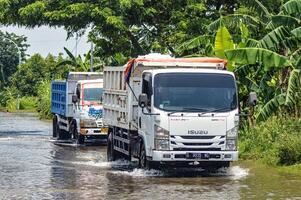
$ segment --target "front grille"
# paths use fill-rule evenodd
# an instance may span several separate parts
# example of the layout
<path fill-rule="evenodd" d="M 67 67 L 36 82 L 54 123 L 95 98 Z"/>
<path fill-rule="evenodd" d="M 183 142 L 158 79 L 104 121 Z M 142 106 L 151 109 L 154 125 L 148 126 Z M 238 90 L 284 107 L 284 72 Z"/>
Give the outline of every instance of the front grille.
<path fill-rule="evenodd" d="M 212 139 L 216 136 L 180 136 L 181 138 L 186 139 Z"/>
<path fill-rule="evenodd" d="M 174 136 L 170 136 L 170 142 L 171 150 L 180 151 L 218 151 L 225 150 L 225 136 L 216 136 L 212 135 L 208 136 L 201 136 L 197 135 L 197 136 L 190 135 L 186 135 L 182 136 L 172 135 Z"/>
<path fill-rule="evenodd" d="M 184 145 L 193 146 L 209 146 L 213 144 L 214 143 L 183 143 Z"/>

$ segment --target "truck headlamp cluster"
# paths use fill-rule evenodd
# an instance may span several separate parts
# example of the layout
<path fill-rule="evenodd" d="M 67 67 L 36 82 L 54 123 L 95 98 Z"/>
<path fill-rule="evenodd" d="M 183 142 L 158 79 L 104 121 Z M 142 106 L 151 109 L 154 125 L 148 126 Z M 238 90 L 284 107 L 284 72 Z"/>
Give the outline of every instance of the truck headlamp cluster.
<path fill-rule="evenodd" d="M 238 126 L 235 126 L 235 127 L 227 131 L 226 142 L 226 150 L 234 151 L 237 150 L 237 142 L 238 130 Z"/>
<path fill-rule="evenodd" d="M 235 126 L 235 127 L 227 131 L 227 138 L 237 138 L 238 129 L 239 128 Z"/>
<path fill-rule="evenodd" d="M 155 149 L 158 150 L 167 150 L 171 149 L 169 147 L 169 131 L 166 130 L 161 127 L 160 127 L 156 125 L 154 125 L 155 135 L 154 139 Z"/>
<path fill-rule="evenodd" d="M 86 119 L 81 119 L 80 122 L 80 127 L 83 128 L 93 128 L 97 127 L 97 125 L 95 121 L 96 120 Z"/>

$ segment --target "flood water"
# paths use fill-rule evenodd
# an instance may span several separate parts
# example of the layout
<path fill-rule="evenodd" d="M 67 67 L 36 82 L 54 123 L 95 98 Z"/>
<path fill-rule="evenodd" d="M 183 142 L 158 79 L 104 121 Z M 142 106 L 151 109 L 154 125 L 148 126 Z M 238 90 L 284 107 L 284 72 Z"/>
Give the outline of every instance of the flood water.
<path fill-rule="evenodd" d="M 39 121 L 33 114 L 13 114 L 0 112 L 0 199 L 128 199 L 165 199 L 281 199 L 301 199 L 301 176 L 295 176 L 277 172 L 273 170 L 255 166 L 250 162 L 235 163 L 227 170 L 209 174 L 201 171 L 179 171 L 165 172 L 152 170 L 148 171 L 138 169 L 136 165 L 120 161 L 110 163 L 106 162 L 106 146 L 98 146 L 78 147 L 74 145 L 56 145 L 51 139 L 51 123 Z"/>

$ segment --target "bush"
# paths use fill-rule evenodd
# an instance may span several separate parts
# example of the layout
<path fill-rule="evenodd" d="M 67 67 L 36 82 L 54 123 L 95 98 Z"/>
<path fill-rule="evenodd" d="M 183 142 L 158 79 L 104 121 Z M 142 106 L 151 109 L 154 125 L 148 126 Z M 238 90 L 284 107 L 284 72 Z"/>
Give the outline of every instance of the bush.
<path fill-rule="evenodd" d="M 266 163 L 270 165 L 290 165 L 298 163 L 301 163 L 301 119 L 287 118 L 282 118 L 272 117 L 272 118 L 253 127 L 243 127 L 240 132 L 240 139 L 239 148 L 240 154 L 242 158 L 253 159 L 261 159 Z"/>
<path fill-rule="evenodd" d="M 18 110 L 18 104 L 19 106 L 19 110 L 34 111 L 35 111 L 36 104 L 37 100 L 36 97 L 22 97 L 20 98 L 12 98 L 7 101 L 7 110 L 10 112 L 14 112 Z"/>
<path fill-rule="evenodd" d="M 39 114 L 40 118 L 45 119 L 51 119 L 52 117 L 51 110 L 51 85 L 50 81 L 43 81 L 38 87 L 38 92 L 37 90 L 38 95 L 37 110 Z"/>

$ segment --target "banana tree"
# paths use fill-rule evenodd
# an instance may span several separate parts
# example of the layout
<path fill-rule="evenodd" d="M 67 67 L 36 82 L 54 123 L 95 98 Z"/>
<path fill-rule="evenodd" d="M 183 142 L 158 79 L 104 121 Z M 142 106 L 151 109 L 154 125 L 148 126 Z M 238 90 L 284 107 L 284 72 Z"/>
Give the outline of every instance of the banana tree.
<path fill-rule="evenodd" d="M 263 98 L 267 96 L 265 91 L 266 87 L 271 87 L 266 83 L 264 88 L 259 86 L 263 102 L 258 111 L 257 116 L 257 121 L 265 120 L 274 113 L 280 110 L 289 114 L 294 113 L 295 116 L 300 116 L 300 90 L 301 92 L 300 83 L 301 75 L 299 70 L 301 61 L 300 57 L 301 51 L 300 42 L 301 38 L 300 15 L 301 1 L 291 0 L 286 3 L 282 6 L 281 11 L 277 16 L 269 15 L 268 18 L 271 21 L 266 22 L 266 35 L 259 40 L 253 39 L 249 39 L 245 48 L 239 48 L 225 51 L 226 57 L 231 61 L 235 62 L 236 65 L 246 67 L 257 66 L 258 69 L 262 69 L 261 74 L 267 74 L 274 71 L 274 75 L 271 78 L 266 80 L 267 83 L 274 79 L 274 94 L 267 99 Z M 252 80 L 258 84 L 258 77 L 254 76 Z"/>
<path fill-rule="evenodd" d="M 64 47 L 64 49 L 67 55 L 68 55 L 68 59 L 64 60 L 61 62 L 57 64 L 57 67 L 63 66 L 67 66 L 66 65 L 70 67 L 70 70 L 79 71 L 90 71 L 90 65 L 91 67 L 90 60 L 90 52 L 88 52 L 85 56 L 83 60 L 80 55 L 77 57 L 75 57 L 68 49 Z M 104 64 L 95 58 L 94 61 L 96 61 L 96 65 L 95 63 L 92 68 L 93 71 L 102 70 Z"/>

